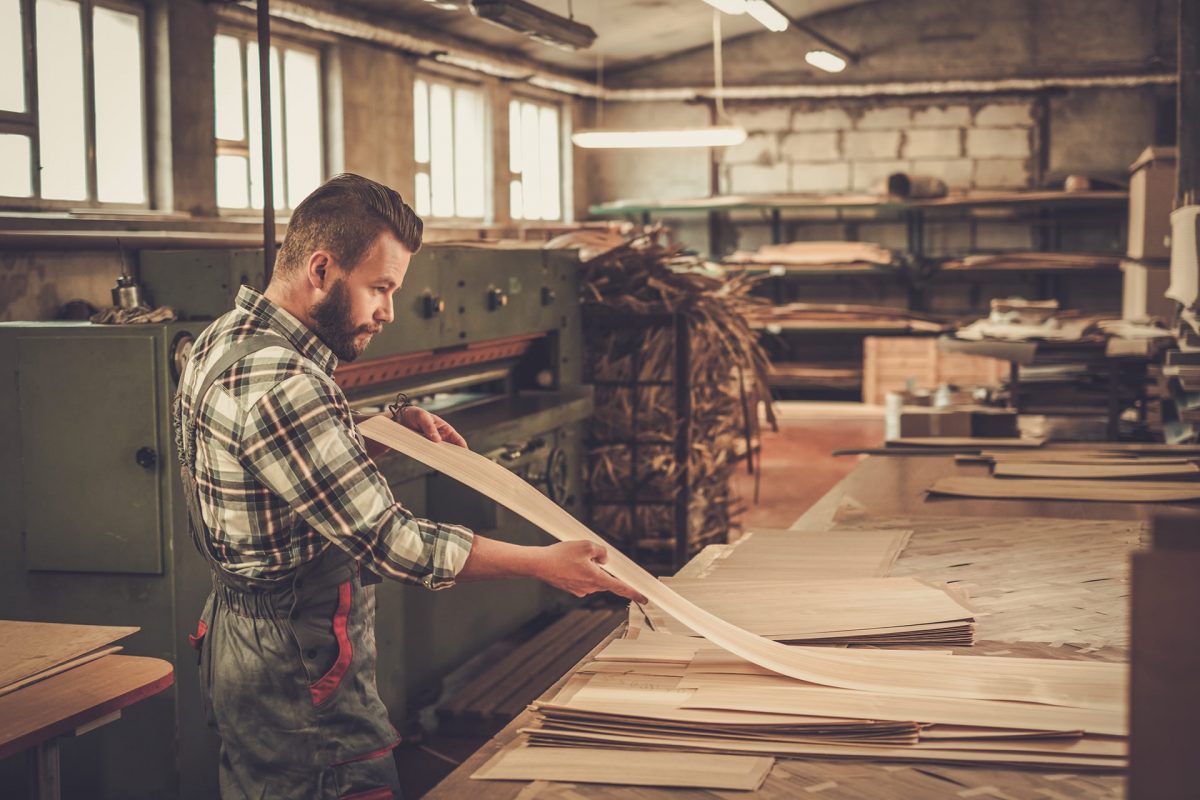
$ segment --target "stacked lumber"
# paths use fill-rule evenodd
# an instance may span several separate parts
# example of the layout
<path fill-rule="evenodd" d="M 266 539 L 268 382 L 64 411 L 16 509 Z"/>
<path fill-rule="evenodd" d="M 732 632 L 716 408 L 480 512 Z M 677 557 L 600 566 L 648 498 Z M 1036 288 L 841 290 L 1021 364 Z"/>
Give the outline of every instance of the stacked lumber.
<path fill-rule="evenodd" d="M 782 244 L 763 245 L 756 251 L 736 251 L 725 259 L 725 263 L 739 265 L 778 265 L 788 270 L 821 269 L 835 269 L 840 267 L 891 266 L 897 258 L 892 251 L 877 244 L 866 242 L 834 241 L 805 241 Z"/>
<path fill-rule="evenodd" d="M 1121 258 L 1116 256 L 1078 253 L 1039 251 L 991 254 L 978 254 L 943 262 L 941 269 L 948 270 L 1110 270 L 1119 270 Z"/>
<path fill-rule="evenodd" d="M 112 643 L 139 631 L 138 627 L 118 627 L 0 620 L 0 642 L 5 643 L 0 653 L 0 696 L 119 651 L 121 647 Z"/>
<path fill-rule="evenodd" d="M 756 306 L 745 309 L 745 315 L 752 328 L 769 330 L 774 327 L 802 328 L 807 330 L 838 329 L 872 330 L 902 332 L 939 333 L 951 330 L 950 321 L 937 317 L 885 306 L 846 304 L 825 304 L 797 302 L 770 306 Z"/>
<path fill-rule="evenodd" d="M 977 456 L 961 460 L 983 462 L 991 467 L 991 476 L 951 476 L 937 480 L 929 489 L 930 493 L 983 498 L 1069 500 L 1105 502 L 1184 502 L 1200 500 L 1200 467 L 1195 456 L 1177 455 L 1141 455 L 1129 450 L 1107 451 L 1103 449 L 1093 451 L 1048 449 L 1036 451 L 993 452 L 984 450 Z"/>
<path fill-rule="evenodd" d="M 576 609 L 565 614 L 528 640 L 497 659 L 438 707 L 439 731 L 453 735 L 490 735 L 507 723 L 547 689 L 571 666 L 584 656 L 610 632 L 623 612 L 610 609 Z"/>

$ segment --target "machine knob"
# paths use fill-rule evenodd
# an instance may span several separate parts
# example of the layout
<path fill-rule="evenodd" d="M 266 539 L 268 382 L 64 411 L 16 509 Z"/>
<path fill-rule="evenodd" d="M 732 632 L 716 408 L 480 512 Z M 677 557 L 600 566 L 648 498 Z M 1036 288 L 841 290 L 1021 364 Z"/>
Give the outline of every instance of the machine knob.
<path fill-rule="evenodd" d="M 489 310 L 494 311 L 507 305 L 509 298 L 507 293 L 500 289 L 495 287 L 490 287 L 487 296 Z"/>
<path fill-rule="evenodd" d="M 543 492 L 554 502 L 561 505 L 567 501 L 570 471 L 570 465 L 566 451 L 560 448 L 553 448 L 546 458 L 544 473 L 528 475 L 528 479 L 533 483 L 543 485 Z"/>
<path fill-rule="evenodd" d="M 154 469 L 157 464 L 157 453 L 152 447 L 140 447 L 135 454 L 135 460 L 138 465 L 148 470 Z"/>
<path fill-rule="evenodd" d="M 422 313 L 425 318 L 432 318 L 444 312 L 446 307 L 445 300 L 438 295 L 427 293 L 422 296 Z"/>
<path fill-rule="evenodd" d="M 543 286 L 541 290 L 541 300 L 543 305 L 552 305 L 555 301 L 557 297 L 555 290 L 547 286 Z"/>

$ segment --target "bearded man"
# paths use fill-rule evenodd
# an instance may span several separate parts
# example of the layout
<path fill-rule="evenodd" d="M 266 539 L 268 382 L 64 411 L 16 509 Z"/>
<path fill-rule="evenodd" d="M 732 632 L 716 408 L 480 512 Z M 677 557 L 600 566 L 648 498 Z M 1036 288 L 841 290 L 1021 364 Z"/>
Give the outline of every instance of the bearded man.
<path fill-rule="evenodd" d="M 399 741 L 375 687 L 374 584 L 386 578 L 443 590 L 460 581 L 532 576 L 578 596 L 605 590 L 642 602 L 640 595 L 602 570 L 605 549 L 584 541 L 525 547 L 486 538 L 456 525 L 416 518 L 397 502 L 372 460 L 382 449 L 359 436 L 349 403 L 332 378 L 337 364 L 359 358 L 375 334 L 394 319 L 393 295 L 401 288 L 412 256 L 421 246 L 423 223 L 394 190 L 357 175 L 339 175 L 318 188 L 294 210 L 266 292 L 243 285 L 233 308 L 199 335 L 181 380 L 173 415 L 193 538 L 211 568 L 214 583 L 192 640 L 199 653 L 204 708 L 220 739 L 219 782 L 223 798 L 391 798 L 400 793 L 392 752 Z M 448 447 L 467 444 L 446 421 L 412 405 L 395 413 L 398 422 Z"/>

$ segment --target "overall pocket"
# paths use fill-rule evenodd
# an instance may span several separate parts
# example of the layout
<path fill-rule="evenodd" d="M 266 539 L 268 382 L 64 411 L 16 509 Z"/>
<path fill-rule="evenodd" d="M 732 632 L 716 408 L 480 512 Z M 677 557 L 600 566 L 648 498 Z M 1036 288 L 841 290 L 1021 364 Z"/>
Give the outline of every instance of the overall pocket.
<path fill-rule="evenodd" d="M 349 634 L 349 621 L 353 600 L 353 581 L 345 581 L 323 595 L 316 603 L 306 604 L 296 613 L 291 622 L 300 650 L 300 655 L 309 678 L 309 691 L 313 705 L 318 706 L 329 700 L 339 687 L 353 660 L 353 647 Z"/>

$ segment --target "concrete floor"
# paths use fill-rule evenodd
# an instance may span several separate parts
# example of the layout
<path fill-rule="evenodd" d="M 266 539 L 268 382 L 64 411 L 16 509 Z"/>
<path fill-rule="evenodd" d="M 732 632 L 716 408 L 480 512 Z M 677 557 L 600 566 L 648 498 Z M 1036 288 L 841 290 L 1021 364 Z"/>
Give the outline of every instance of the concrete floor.
<path fill-rule="evenodd" d="M 853 403 L 818 403 L 786 402 L 778 404 L 779 432 L 763 431 L 759 484 L 759 503 L 753 504 L 755 477 L 740 471 L 735 478 L 735 487 L 749 508 L 742 521 L 745 529 L 790 527 L 798 517 L 856 466 L 861 456 L 831 457 L 830 451 L 840 448 L 882 446 L 884 429 L 882 410 Z M 442 736 L 434 732 L 423 742 L 403 745 L 394 752 L 407 800 L 422 796 L 486 741 L 482 738 Z"/>

